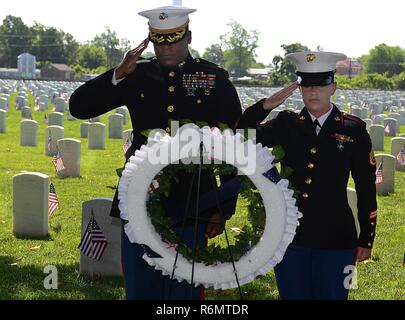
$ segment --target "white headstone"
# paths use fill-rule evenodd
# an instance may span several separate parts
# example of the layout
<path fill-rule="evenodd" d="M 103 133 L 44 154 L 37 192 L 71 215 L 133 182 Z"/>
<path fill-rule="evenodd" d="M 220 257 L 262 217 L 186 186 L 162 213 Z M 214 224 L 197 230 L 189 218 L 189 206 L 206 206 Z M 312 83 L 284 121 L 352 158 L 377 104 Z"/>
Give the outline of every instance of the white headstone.
<path fill-rule="evenodd" d="M 16 101 L 16 106 L 15 104 L 16 110 L 20 110 L 23 107 L 27 105 L 27 101 L 25 97 L 23 96 L 17 96 Z"/>
<path fill-rule="evenodd" d="M 46 95 L 41 95 L 40 94 L 39 99 L 40 110 L 46 110 L 48 109 L 48 105 L 49 97 Z"/>
<path fill-rule="evenodd" d="M 89 122 L 84 122 L 80 124 L 80 137 L 83 138 L 88 138 L 89 128 L 89 127 L 91 123 Z"/>
<path fill-rule="evenodd" d="M 374 124 L 378 124 L 382 125 L 385 117 L 385 115 L 381 114 L 377 114 L 379 115 L 375 115 L 373 118 L 373 122 Z"/>
<path fill-rule="evenodd" d="M 376 165 L 377 171 L 379 167 L 382 162 L 383 180 L 381 183 L 376 183 L 377 195 L 385 195 L 389 193 L 394 193 L 395 171 L 396 158 L 394 156 L 386 154 L 379 154 L 375 156 L 376 160 Z"/>
<path fill-rule="evenodd" d="M 399 110 L 398 112 L 400 115 L 399 121 L 399 125 L 405 125 L 405 110 Z"/>
<path fill-rule="evenodd" d="M 353 106 L 351 109 L 351 114 L 361 119 L 362 115 L 361 108 Z"/>
<path fill-rule="evenodd" d="M 27 119 L 31 119 L 32 121 L 32 115 L 31 108 L 27 106 L 25 106 L 21 108 L 21 114 L 22 118 Z"/>
<path fill-rule="evenodd" d="M 396 136 L 397 128 L 397 120 L 393 118 L 385 118 L 384 120 L 385 136 L 391 136 L 395 137 Z"/>
<path fill-rule="evenodd" d="M 91 277 L 98 276 L 122 276 L 121 259 L 121 221 L 117 218 L 113 218 L 109 216 L 112 204 L 112 199 L 94 199 L 83 203 L 82 208 L 82 217 L 81 238 L 82 238 L 92 216 L 92 211 L 96 222 L 103 232 L 108 243 L 103 255 L 99 261 L 91 258 L 81 253 L 80 256 L 80 269 L 79 273 L 83 275 L 87 275 Z"/>
<path fill-rule="evenodd" d="M 105 124 L 98 122 L 94 123 L 91 123 L 89 127 L 88 145 L 88 149 L 105 149 L 106 139 L 106 128 Z"/>
<path fill-rule="evenodd" d="M 123 120 L 124 116 L 118 113 L 116 113 L 108 116 L 109 130 L 108 134 L 110 139 L 122 139 Z"/>
<path fill-rule="evenodd" d="M 384 151 L 384 126 L 380 125 L 371 125 L 370 128 L 370 136 L 372 144 L 372 150 Z"/>
<path fill-rule="evenodd" d="M 38 122 L 33 120 L 29 120 L 27 119 L 20 122 L 20 145 L 23 146 L 33 146 L 33 147 L 37 146 L 38 138 Z"/>
<path fill-rule="evenodd" d="M 64 128 L 60 126 L 50 126 L 46 128 L 45 133 L 45 154 L 49 156 L 53 156 L 57 154 L 58 150 L 57 145 L 57 141 L 64 138 Z"/>
<path fill-rule="evenodd" d="M 13 232 L 16 236 L 39 237 L 45 237 L 48 233 L 48 207 L 49 185 L 49 177 L 41 173 L 23 173 L 13 177 Z"/>
<path fill-rule="evenodd" d="M 370 119 L 363 119 L 363 120 L 366 124 L 366 129 L 369 133 L 370 132 L 370 128 L 372 124 L 372 120 Z"/>
<path fill-rule="evenodd" d="M 61 177 L 80 177 L 81 148 L 81 141 L 74 139 L 60 139 L 57 143 L 61 158 L 62 158 L 65 169 L 58 172 L 57 175 Z"/>
<path fill-rule="evenodd" d="M 4 110 L 7 111 L 8 109 L 8 100 L 6 98 L 2 97 L 0 99 L 0 110 Z"/>
<path fill-rule="evenodd" d="M 58 96 L 55 100 L 55 111 L 58 112 L 64 113 L 66 108 L 66 102 L 63 98 L 59 97 Z"/>
<path fill-rule="evenodd" d="M 123 119 L 123 125 L 125 126 L 127 123 L 128 112 L 126 107 L 120 107 L 116 109 L 116 113 L 122 114 L 124 118 Z"/>
<path fill-rule="evenodd" d="M 123 143 L 126 143 L 124 142 L 130 141 L 131 143 L 132 139 L 132 129 L 128 129 L 124 131 L 123 132 Z"/>
<path fill-rule="evenodd" d="M 6 118 L 7 114 L 6 110 L 0 109 L 0 133 L 6 133 Z"/>
<path fill-rule="evenodd" d="M 405 164 L 402 164 L 397 158 L 399 152 L 405 148 L 405 137 L 399 137 L 395 138 L 392 138 L 391 143 L 391 155 L 395 157 L 396 159 L 396 164 L 395 169 L 398 171 L 405 171 Z"/>
<path fill-rule="evenodd" d="M 48 125 L 51 126 L 59 126 L 64 127 L 64 114 L 59 112 L 53 112 L 48 115 Z"/>
<path fill-rule="evenodd" d="M 347 190 L 347 194 L 348 202 L 353 214 L 355 222 L 357 233 L 358 237 L 360 233 L 360 228 L 358 218 L 357 196 L 356 190 L 353 188 L 349 188 L 348 186 Z"/>
<path fill-rule="evenodd" d="M 391 113 L 387 116 L 390 118 L 393 118 L 397 120 L 396 125 L 396 133 L 399 133 L 400 131 L 400 114 L 398 113 Z"/>
<path fill-rule="evenodd" d="M 39 102 L 39 110 L 42 111 L 48 110 L 48 104 L 41 102 Z"/>
<path fill-rule="evenodd" d="M 361 117 L 359 118 L 364 119 L 366 119 L 368 116 L 368 109 L 366 108 L 361 108 Z"/>

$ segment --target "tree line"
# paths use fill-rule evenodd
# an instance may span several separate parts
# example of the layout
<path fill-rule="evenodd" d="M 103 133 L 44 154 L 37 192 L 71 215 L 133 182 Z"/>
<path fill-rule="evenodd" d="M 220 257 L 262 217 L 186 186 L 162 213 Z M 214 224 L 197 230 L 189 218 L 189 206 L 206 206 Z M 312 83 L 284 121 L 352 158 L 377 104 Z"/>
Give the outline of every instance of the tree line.
<path fill-rule="evenodd" d="M 131 42 L 127 39 L 120 39 L 116 32 L 107 27 L 101 34 L 97 35 L 91 40 L 80 44 L 72 35 L 54 27 L 48 27 L 36 22 L 31 27 L 26 25 L 20 17 L 7 15 L 0 26 L 0 67 L 16 68 L 18 55 L 24 52 L 28 52 L 36 56 L 38 69 L 49 63 L 64 63 L 74 68 L 77 76 L 87 73 L 101 73 L 119 64 L 125 52 L 131 49 Z M 301 43 L 281 44 L 284 54 L 274 56 L 271 64 L 267 66 L 257 60 L 256 50 L 258 46 L 259 32 L 255 30 L 246 30 L 242 25 L 235 21 L 231 21 L 228 25 L 229 31 L 220 36 L 219 41 L 206 48 L 202 54 L 191 47 L 190 50 L 193 56 L 203 58 L 218 64 L 226 69 L 234 79 L 248 75 L 248 68 L 271 68 L 268 80 L 264 81 L 252 80 L 251 84 L 281 86 L 296 79 L 295 68 L 291 62 L 285 59 L 285 55 L 292 52 L 312 50 Z M 385 44 L 379 44 L 373 48 L 366 54 L 356 59 L 364 66 L 359 76 L 353 77 L 338 76 L 339 83 L 346 88 L 405 89 L 405 50 L 397 46 L 389 46 Z M 153 56 L 153 52 L 146 52 L 145 57 Z"/>

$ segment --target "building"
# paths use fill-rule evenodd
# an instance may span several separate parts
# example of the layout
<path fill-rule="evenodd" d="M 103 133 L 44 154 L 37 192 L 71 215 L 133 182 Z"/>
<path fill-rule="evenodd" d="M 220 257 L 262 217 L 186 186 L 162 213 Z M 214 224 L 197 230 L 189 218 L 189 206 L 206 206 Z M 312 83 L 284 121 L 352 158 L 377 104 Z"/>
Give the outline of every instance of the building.
<path fill-rule="evenodd" d="M 48 80 L 60 80 L 65 81 L 74 80 L 74 75 L 75 71 L 71 68 L 65 64 L 49 64 L 44 66 L 41 70 L 41 79 Z"/>
<path fill-rule="evenodd" d="M 338 61 L 336 65 L 336 73 L 340 75 L 343 75 L 351 77 L 359 75 L 359 74 L 363 68 L 363 65 L 361 64 L 356 60 L 349 58 L 345 59 L 347 60 Z"/>
<path fill-rule="evenodd" d="M 248 76 L 254 79 L 261 80 L 268 80 L 270 71 L 273 70 L 270 68 L 251 68 L 247 70 L 248 74 Z"/>
<path fill-rule="evenodd" d="M 21 78 L 26 79 L 35 79 L 36 75 L 36 60 L 35 56 L 29 53 L 23 53 L 18 56 L 17 61 L 18 71 L 20 75 Z"/>

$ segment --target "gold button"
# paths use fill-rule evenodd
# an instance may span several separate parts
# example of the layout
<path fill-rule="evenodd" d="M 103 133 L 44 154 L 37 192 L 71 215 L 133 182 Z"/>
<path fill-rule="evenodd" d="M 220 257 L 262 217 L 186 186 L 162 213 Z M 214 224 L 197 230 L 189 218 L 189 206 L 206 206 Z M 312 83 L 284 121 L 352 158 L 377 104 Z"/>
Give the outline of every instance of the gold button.
<path fill-rule="evenodd" d="M 141 98 L 144 98 L 145 96 L 142 92 L 140 95 Z"/>
<path fill-rule="evenodd" d="M 175 87 L 174 86 L 170 86 L 168 89 L 168 91 L 172 93 L 173 92 L 175 91 Z"/>
<path fill-rule="evenodd" d="M 305 199 L 309 198 L 309 194 L 307 193 L 305 193 L 301 196 Z"/>
<path fill-rule="evenodd" d="M 316 166 L 312 163 L 309 163 L 308 166 L 309 169 L 312 169 Z"/>
<path fill-rule="evenodd" d="M 314 155 L 317 153 L 317 149 L 315 148 L 311 148 L 310 151 L 311 154 Z"/>
<path fill-rule="evenodd" d="M 375 223 L 373 222 L 372 221 L 371 226 L 375 226 Z"/>
<path fill-rule="evenodd" d="M 371 247 L 373 245 L 370 243 L 368 243 L 368 246 Z"/>
<path fill-rule="evenodd" d="M 175 72 L 173 71 L 172 71 L 169 73 L 169 77 L 174 77 L 175 76 Z"/>
<path fill-rule="evenodd" d="M 312 183 L 312 179 L 311 178 L 307 178 L 305 181 L 306 184 L 310 185 Z"/>
<path fill-rule="evenodd" d="M 170 104 L 167 108 L 167 110 L 170 114 L 171 113 L 174 111 L 174 107 L 171 105 Z"/>
<path fill-rule="evenodd" d="M 200 100 L 199 98 L 197 101 L 197 104 L 201 104 L 202 102 L 201 98 Z"/>
<path fill-rule="evenodd" d="M 374 233 L 369 234 L 372 236 L 374 236 Z"/>

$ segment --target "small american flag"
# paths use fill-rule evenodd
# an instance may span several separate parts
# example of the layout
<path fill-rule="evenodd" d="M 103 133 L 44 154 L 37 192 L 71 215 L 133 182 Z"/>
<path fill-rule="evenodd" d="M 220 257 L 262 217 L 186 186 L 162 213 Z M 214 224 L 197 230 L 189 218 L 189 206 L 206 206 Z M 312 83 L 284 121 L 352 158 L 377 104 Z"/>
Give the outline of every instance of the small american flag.
<path fill-rule="evenodd" d="M 123 147 L 123 149 L 124 155 L 130 147 L 131 145 L 131 143 L 129 139 L 127 139 L 123 145 L 122 149 Z"/>
<path fill-rule="evenodd" d="M 398 161 L 401 165 L 405 165 L 405 147 L 403 147 L 400 151 L 396 157 Z"/>
<path fill-rule="evenodd" d="M 59 208 L 59 203 L 53 183 L 51 183 L 50 186 L 50 188 L 48 202 L 48 215 L 49 217 L 53 214 L 55 210 Z"/>
<path fill-rule="evenodd" d="M 376 171 L 376 184 L 378 184 L 383 182 L 383 164 L 381 163 Z"/>
<path fill-rule="evenodd" d="M 61 170 L 65 169 L 62 158 L 61 157 L 59 150 L 58 153 L 54 156 L 52 158 L 52 162 L 55 168 L 56 172 L 60 172 Z"/>
<path fill-rule="evenodd" d="M 82 253 L 90 258 L 97 260 L 100 260 L 108 244 L 104 234 L 101 229 L 98 225 L 93 215 L 88 224 L 80 243 L 78 247 Z"/>

